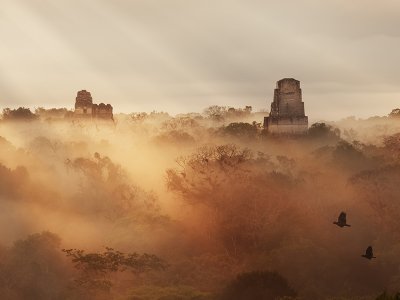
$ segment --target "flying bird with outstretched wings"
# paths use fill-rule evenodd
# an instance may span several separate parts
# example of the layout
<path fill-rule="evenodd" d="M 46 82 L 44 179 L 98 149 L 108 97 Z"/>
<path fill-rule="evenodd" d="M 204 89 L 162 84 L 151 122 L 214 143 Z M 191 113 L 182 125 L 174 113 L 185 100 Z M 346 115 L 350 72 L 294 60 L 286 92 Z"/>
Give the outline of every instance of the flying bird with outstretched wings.
<path fill-rule="evenodd" d="M 370 260 L 373 258 L 377 258 L 374 256 L 373 255 L 373 251 L 372 246 L 369 246 L 366 250 L 365 254 L 361 255 L 361 256 L 366 258 Z"/>
<path fill-rule="evenodd" d="M 345 212 L 341 212 L 338 218 L 338 219 L 339 220 L 332 223 L 340 227 L 351 227 L 351 225 L 347 224 L 346 215 L 346 213 Z"/>

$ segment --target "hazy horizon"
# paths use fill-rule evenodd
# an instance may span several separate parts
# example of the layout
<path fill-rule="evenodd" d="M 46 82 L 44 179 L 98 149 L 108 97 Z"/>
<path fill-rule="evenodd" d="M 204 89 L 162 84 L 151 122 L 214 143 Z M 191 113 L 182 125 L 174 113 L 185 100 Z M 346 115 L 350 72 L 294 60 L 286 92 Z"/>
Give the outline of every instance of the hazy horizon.
<path fill-rule="evenodd" d="M 112 103 L 115 112 L 164 111 L 173 114 L 201 111 L 211 105 L 239 107 L 250 105 L 255 111 L 270 108 L 276 81 L 289 76 L 301 81 L 306 112 L 311 120 L 338 120 L 347 116 L 366 117 L 377 115 L 386 115 L 394 108 L 398 107 L 400 70 L 395 66 L 400 62 L 396 51 L 400 45 L 400 32 L 397 15 L 400 5 L 398 1 L 354 1 L 350 3 L 340 0 L 322 2 L 309 0 L 295 1 L 221 1 L 217 3 L 172 0 L 167 3 L 160 1 L 70 1 L 4 0 L 0 12 L 0 35 L 4 44 L 0 51 L 0 107 L 60 107 L 73 108 L 77 91 L 83 89 L 91 92 L 95 103 Z"/>

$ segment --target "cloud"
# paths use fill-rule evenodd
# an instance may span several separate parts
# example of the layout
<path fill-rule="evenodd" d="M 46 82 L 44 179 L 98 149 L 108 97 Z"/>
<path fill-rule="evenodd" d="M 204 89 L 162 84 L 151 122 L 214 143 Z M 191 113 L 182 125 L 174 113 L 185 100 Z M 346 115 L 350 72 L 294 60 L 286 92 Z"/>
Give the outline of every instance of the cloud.
<path fill-rule="evenodd" d="M 314 98 L 339 92 L 346 92 L 343 98 L 337 100 L 337 107 L 325 99 L 325 103 L 339 118 L 341 101 L 361 103 L 365 95 L 355 98 L 354 94 L 373 93 L 377 99 L 371 102 L 368 114 L 379 105 L 389 112 L 393 104 L 386 92 L 400 93 L 397 84 L 400 78 L 400 71 L 394 66 L 400 62 L 396 50 L 400 45 L 400 31 L 396 14 L 400 5 L 397 1 L 354 1 L 350 3 L 341 0 L 321 1 L 308 0 L 296 1 L 203 1 L 148 1 L 144 2 L 120 0 L 112 1 L 48 1 L 6 0 L 3 5 L 5 18 L 0 20 L 2 41 L 8 46 L 0 51 L 3 73 L 7 75 L 6 86 L 12 97 L 0 95 L 2 107 L 22 103 L 33 106 L 50 105 L 73 106 L 74 92 L 83 88 L 90 90 L 102 101 L 114 103 L 115 111 L 162 110 L 174 113 L 203 109 L 207 104 L 234 105 L 252 105 L 257 108 L 268 107 L 275 81 L 285 77 L 294 77 L 302 81 L 306 104 L 319 117 L 329 117 L 323 110 L 316 110 Z"/>

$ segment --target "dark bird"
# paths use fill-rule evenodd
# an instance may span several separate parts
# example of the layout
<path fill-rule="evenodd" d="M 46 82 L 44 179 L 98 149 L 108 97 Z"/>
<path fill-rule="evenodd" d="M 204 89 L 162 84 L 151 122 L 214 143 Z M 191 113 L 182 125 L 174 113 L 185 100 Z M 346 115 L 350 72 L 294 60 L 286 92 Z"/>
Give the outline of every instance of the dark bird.
<path fill-rule="evenodd" d="M 333 224 L 337 224 L 336 225 L 341 227 L 345 227 L 345 226 L 349 227 L 352 225 L 347 224 L 346 218 L 346 214 L 345 212 L 341 212 L 338 218 L 338 221 L 337 222 L 333 222 Z"/>
<path fill-rule="evenodd" d="M 365 254 L 363 255 L 361 255 L 361 256 L 366 258 L 370 260 L 373 258 L 377 258 L 374 256 L 373 255 L 373 250 L 371 246 L 369 246 L 366 250 Z"/>

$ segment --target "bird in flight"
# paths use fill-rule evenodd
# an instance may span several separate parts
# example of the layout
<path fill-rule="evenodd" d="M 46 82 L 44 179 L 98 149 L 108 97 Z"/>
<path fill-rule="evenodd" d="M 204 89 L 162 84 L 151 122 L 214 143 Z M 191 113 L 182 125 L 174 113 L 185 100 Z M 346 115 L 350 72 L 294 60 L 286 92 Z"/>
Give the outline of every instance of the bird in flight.
<path fill-rule="evenodd" d="M 345 226 L 349 227 L 352 225 L 347 224 L 346 218 L 346 214 L 345 212 L 341 212 L 338 218 L 338 219 L 339 220 L 332 223 L 340 227 L 345 227 Z"/>
<path fill-rule="evenodd" d="M 373 258 L 377 258 L 374 256 L 373 255 L 373 250 L 371 246 L 369 246 L 366 250 L 365 254 L 361 255 L 361 256 L 366 258 L 370 260 Z"/>

